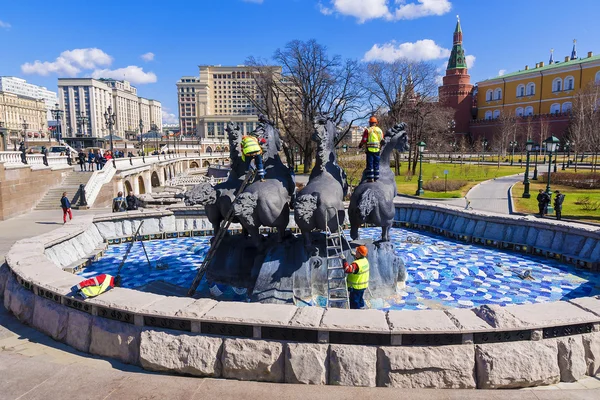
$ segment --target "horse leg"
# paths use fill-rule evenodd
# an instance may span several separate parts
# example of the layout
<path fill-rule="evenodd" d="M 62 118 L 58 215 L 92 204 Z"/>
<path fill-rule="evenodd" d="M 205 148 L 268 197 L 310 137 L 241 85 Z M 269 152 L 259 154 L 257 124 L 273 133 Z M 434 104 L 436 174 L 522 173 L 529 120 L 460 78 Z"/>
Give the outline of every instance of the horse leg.
<path fill-rule="evenodd" d="M 382 226 L 382 234 L 381 241 L 384 242 L 388 242 L 389 240 L 389 232 L 392 225 L 392 221 L 388 222 L 386 221 Z"/>
<path fill-rule="evenodd" d="M 353 240 L 356 240 L 360 238 L 359 235 L 360 219 L 356 214 L 356 212 L 351 212 L 349 216 L 351 228 L 350 231 L 350 235 Z"/>

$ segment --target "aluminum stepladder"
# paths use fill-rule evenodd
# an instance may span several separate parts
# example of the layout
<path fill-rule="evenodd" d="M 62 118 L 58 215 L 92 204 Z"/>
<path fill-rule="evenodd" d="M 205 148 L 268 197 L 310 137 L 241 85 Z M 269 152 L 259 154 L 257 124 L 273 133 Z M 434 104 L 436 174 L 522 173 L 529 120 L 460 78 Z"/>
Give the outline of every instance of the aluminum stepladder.
<path fill-rule="evenodd" d="M 238 197 L 245 189 L 250 182 L 254 180 L 257 172 L 256 168 L 253 168 L 247 173 L 245 178 L 237 192 L 225 219 L 221 223 L 219 233 L 213 238 L 213 242 L 206 257 L 198 270 L 197 274 L 194 279 L 187 294 L 191 298 L 196 291 L 205 273 L 216 253 L 223 239 L 227 233 L 234 216 L 234 205 Z"/>
<path fill-rule="evenodd" d="M 338 210 L 333 207 L 329 207 L 326 212 L 328 222 L 329 221 L 330 209 L 334 211 L 337 223 L 337 232 L 333 233 L 327 223 L 326 228 L 326 249 L 327 271 L 327 299 L 326 308 L 349 308 L 349 295 L 347 286 L 346 275 L 343 266 L 345 259 L 343 252 L 343 241 L 347 241 L 339 220 Z"/>

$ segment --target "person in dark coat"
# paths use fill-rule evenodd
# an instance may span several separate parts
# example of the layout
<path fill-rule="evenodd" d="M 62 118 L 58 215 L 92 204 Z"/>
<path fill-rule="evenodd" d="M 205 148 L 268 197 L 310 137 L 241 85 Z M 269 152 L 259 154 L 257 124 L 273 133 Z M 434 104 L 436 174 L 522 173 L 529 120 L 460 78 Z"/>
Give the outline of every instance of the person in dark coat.
<path fill-rule="evenodd" d="M 537 197 L 539 212 L 539 216 L 542 217 L 547 214 L 548 205 L 549 205 L 551 200 L 550 195 L 549 195 L 542 189 L 540 189 Z"/>
<path fill-rule="evenodd" d="M 126 198 L 127 208 L 128 211 L 135 210 L 139 209 L 138 208 L 139 201 L 135 195 L 131 192 L 129 192 Z"/>
<path fill-rule="evenodd" d="M 44 146 L 42 146 L 41 153 L 43 156 L 43 161 L 44 165 L 48 166 L 48 149 Z"/>
<path fill-rule="evenodd" d="M 554 201 L 554 207 L 555 213 L 557 220 L 561 220 L 562 214 L 562 206 L 564 201 L 565 195 L 563 194 L 558 190 L 555 192 L 556 194 Z"/>
<path fill-rule="evenodd" d="M 123 197 L 123 192 L 118 192 L 118 196 L 113 199 L 112 210 L 114 212 L 123 212 L 127 210 L 127 204 L 126 199 L 127 198 Z"/>
<path fill-rule="evenodd" d="M 67 192 L 63 192 L 61 199 L 61 207 L 63 211 L 63 221 L 65 225 L 67 221 L 67 213 L 69 217 L 69 220 L 72 220 L 72 217 L 71 204 L 67 196 Z"/>
<path fill-rule="evenodd" d="M 78 154 L 78 162 L 81 171 L 86 171 L 86 156 L 82 149 L 80 150 Z"/>

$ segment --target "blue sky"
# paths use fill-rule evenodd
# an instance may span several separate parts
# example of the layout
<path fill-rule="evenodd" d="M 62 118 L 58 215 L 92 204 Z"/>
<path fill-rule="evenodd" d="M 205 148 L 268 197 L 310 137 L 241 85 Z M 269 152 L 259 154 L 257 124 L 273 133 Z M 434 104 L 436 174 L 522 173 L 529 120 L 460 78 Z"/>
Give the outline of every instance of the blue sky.
<path fill-rule="evenodd" d="M 168 113 L 176 113 L 177 105 L 175 83 L 182 75 L 196 75 L 199 64 L 239 65 L 249 56 L 270 58 L 274 51 L 294 39 L 315 39 L 329 48 L 331 52 L 347 58 L 391 60 L 400 56 L 428 60 L 442 67 L 447 59 L 457 14 L 460 14 L 466 52 L 472 65 L 469 71 L 473 82 L 498 75 L 501 70 L 509 72 L 549 59 L 549 48 L 555 48 L 555 59 L 560 60 L 570 53 L 573 39 L 577 39 L 579 55 L 584 56 L 589 52 L 600 53 L 600 29 L 597 18 L 600 13 L 600 0 L 584 0 L 569 2 L 553 0 L 234 0 L 145 1 L 129 0 L 95 2 L 79 1 L 5 0 L 0 10 L 0 75 L 21 76 L 31 82 L 56 90 L 58 76 L 106 76 L 122 79 L 124 75 L 137 86 L 139 95 L 160 100 Z"/>

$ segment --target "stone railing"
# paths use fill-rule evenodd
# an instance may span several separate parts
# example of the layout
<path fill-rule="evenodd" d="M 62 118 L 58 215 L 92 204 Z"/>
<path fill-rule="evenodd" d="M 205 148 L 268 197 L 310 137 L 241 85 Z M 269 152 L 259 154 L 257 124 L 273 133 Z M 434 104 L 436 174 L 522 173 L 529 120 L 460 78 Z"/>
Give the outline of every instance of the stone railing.
<path fill-rule="evenodd" d="M 106 243 L 129 241 L 142 220 L 141 236 L 143 240 L 210 234 L 208 221 L 185 211 L 181 215 L 175 211 L 131 212 L 94 218 L 84 216 L 51 233 L 17 242 L 6 256 L 8 269 L 0 270 L 0 295 L 4 295 L 4 305 L 21 321 L 78 350 L 116 359 L 154 371 L 166 371 L 202 376 L 277 382 L 366 386 L 388 386 L 412 388 L 514 388 L 574 381 L 600 372 L 600 297 L 590 297 L 564 301 L 503 307 L 491 305 L 468 309 L 405 311 L 323 309 L 318 307 L 232 302 L 164 296 L 116 287 L 96 298 L 84 300 L 74 295 L 71 289 L 81 278 L 64 271 L 98 258 L 105 249 Z M 405 203 L 397 205 L 397 217 L 406 224 L 412 219 L 430 221 L 427 212 L 433 211 L 432 226 L 438 217 L 443 228 L 450 217 L 458 225 L 461 215 L 469 222 L 518 227 L 513 218 L 494 219 L 493 215 L 461 212 L 450 208 Z M 597 231 L 572 228 L 569 233 L 598 243 Z"/>
<path fill-rule="evenodd" d="M 85 191 L 87 203 L 90 207 L 93 205 L 103 185 L 111 181 L 115 174 L 116 170 L 112 162 L 107 162 L 104 167 L 100 170 L 94 171 L 92 175 L 88 181 L 85 187 Z"/>
<path fill-rule="evenodd" d="M 66 156 L 56 156 L 48 155 L 47 159 L 48 161 L 48 166 L 52 167 L 61 166 L 68 166 L 68 157 Z"/>
<path fill-rule="evenodd" d="M 26 158 L 27 158 L 28 165 L 34 166 L 35 165 L 44 165 L 44 156 L 41 154 L 27 154 Z"/>
<path fill-rule="evenodd" d="M 20 164 L 22 163 L 21 154 L 23 154 L 19 151 L 3 151 L 1 152 L 0 153 L 0 163 L 11 164 Z"/>

